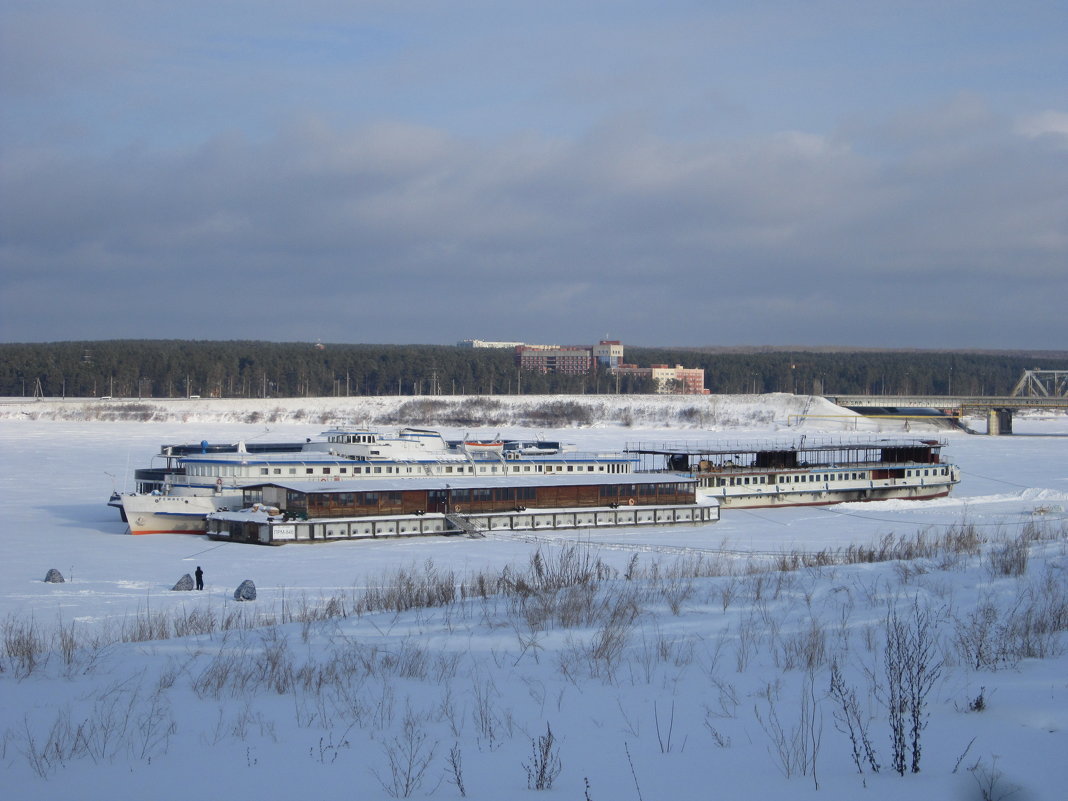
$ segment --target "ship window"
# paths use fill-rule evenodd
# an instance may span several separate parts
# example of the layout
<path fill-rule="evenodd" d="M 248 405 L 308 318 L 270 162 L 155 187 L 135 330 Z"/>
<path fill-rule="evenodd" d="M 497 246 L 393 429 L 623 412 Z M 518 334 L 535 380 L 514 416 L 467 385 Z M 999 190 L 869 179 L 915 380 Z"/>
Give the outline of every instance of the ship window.
<path fill-rule="evenodd" d="M 267 468 L 261 468 L 260 471 L 260 475 L 268 475 L 268 471 L 269 472 Z"/>
<path fill-rule="evenodd" d="M 273 473 L 277 475 L 282 473 L 280 468 L 274 468 L 273 471 Z"/>
<path fill-rule="evenodd" d="M 339 473 L 344 474 L 348 473 L 347 472 L 347 468 L 346 467 L 342 467 L 339 469 Z"/>
<path fill-rule="evenodd" d="M 331 468 L 327 467 L 322 469 L 323 474 L 326 475 L 331 473 Z"/>
<path fill-rule="evenodd" d="M 374 473 L 378 474 L 382 472 L 382 471 L 381 467 L 376 466 L 375 468 L 374 466 Z"/>

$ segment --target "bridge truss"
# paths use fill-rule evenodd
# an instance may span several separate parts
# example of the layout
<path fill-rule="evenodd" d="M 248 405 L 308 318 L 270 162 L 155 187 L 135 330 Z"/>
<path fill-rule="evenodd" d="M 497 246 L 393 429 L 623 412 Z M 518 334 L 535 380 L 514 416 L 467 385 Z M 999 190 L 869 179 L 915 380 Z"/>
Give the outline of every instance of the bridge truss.
<path fill-rule="evenodd" d="M 1068 370 L 1025 370 L 1023 374 L 1011 393 L 1011 397 L 1068 397 Z"/>

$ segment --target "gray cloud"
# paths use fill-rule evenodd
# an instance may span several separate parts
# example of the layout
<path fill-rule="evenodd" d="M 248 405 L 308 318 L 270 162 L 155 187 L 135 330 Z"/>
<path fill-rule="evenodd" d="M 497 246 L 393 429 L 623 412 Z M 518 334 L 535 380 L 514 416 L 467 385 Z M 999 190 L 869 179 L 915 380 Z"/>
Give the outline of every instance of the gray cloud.
<path fill-rule="evenodd" d="M 848 17 L 839 29 L 825 27 L 836 6 L 817 6 L 814 19 L 787 14 L 764 29 L 748 14 L 699 14 L 670 5 L 653 19 L 630 7 L 609 20 L 589 9 L 563 27 L 558 15 L 511 21 L 487 5 L 468 27 L 427 7 L 317 3 L 302 12 L 273 11 L 250 21 L 251 6 L 213 18 L 191 15 L 72 18 L 19 12 L 2 90 L 12 112 L 0 126 L 0 337 L 7 340 L 145 337 L 316 339 L 327 341 L 449 342 L 466 337 L 585 343 L 606 333 L 632 343 L 683 344 L 767 342 L 945 347 L 1060 347 L 1066 332 L 1060 302 L 1068 288 L 1068 125 L 1056 91 L 1031 88 L 1039 105 L 989 78 L 1027 44 L 1017 22 L 990 58 L 955 41 L 946 45 L 947 71 L 983 74 L 992 86 L 953 87 L 942 73 L 908 86 L 940 51 L 915 39 L 911 62 L 890 47 L 912 29 L 902 22 Z M 866 68 L 860 40 L 885 60 Z"/>
<path fill-rule="evenodd" d="M 511 327 L 544 328 L 543 338 L 585 341 L 602 328 L 644 342 L 692 342 L 693 321 L 701 321 L 708 342 L 731 330 L 731 341 L 794 341 L 1014 346 L 1042 327 L 1043 298 L 1064 285 L 1066 203 L 1062 151 L 1003 130 L 964 136 L 952 127 L 884 160 L 860 155 L 863 144 L 799 134 L 685 144 L 613 132 L 569 142 L 527 138 L 486 147 L 431 130 L 397 124 L 346 131 L 311 121 L 261 143 L 238 137 L 216 139 L 192 151 L 128 153 L 91 162 L 7 157 L 3 181 L 18 202 L 5 214 L 3 256 L 7 271 L 5 338 L 20 339 L 15 322 L 59 288 L 126 310 L 145 303 L 162 281 L 179 304 L 157 303 L 149 333 L 211 337 L 268 335 L 351 339 L 349 319 L 365 321 L 362 339 L 449 341 L 464 334 L 505 336 Z M 982 320 L 1003 311 L 1015 292 L 1026 326 L 1007 321 L 995 333 Z M 256 320 L 267 298 L 282 299 L 301 319 Z M 123 313 L 109 321 L 117 335 L 135 335 L 142 324 Z M 945 309 L 971 306 L 969 331 Z M 47 336 L 48 326 L 22 319 L 32 337 Z M 894 325 L 907 318 L 918 332 Z M 760 320 L 760 335 L 745 328 Z"/>

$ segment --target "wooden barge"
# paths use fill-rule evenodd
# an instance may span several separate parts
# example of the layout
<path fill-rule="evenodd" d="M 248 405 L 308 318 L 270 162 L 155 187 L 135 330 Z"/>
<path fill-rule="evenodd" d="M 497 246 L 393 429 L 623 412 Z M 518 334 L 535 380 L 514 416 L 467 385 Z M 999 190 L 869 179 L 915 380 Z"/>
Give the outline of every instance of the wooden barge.
<path fill-rule="evenodd" d="M 293 542 L 310 542 L 404 536 L 464 534 L 477 536 L 491 531 L 532 530 L 711 523 L 720 519 L 717 503 L 697 503 L 695 480 L 681 476 L 655 475 L 604 476 L 590 475 L 528 478 L 459 478 L 446 483 L 438 479 L 368 480 L 344 482 L 271 482 L 244 488 L 247 509 L 237 512 L 220 511 L 206 516 L 207 535 L 216 540 L 275 545 Z"/>

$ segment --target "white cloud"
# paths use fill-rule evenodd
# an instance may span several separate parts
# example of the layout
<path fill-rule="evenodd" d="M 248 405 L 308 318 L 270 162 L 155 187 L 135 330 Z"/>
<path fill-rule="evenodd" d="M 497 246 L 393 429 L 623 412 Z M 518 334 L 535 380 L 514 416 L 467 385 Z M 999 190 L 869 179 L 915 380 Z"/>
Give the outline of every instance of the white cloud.
<path fill-rule="evenodd" d="M 1017 131 L 1025 137 L 1034 138 L 1049 136 L 1056 137 L 1062 140 L 1062 144 L 1068 145 L 1068 112 L 1063 112 L 1052 110 L 1048 110 L 1037 114 L 1028 116 L 1021 119 L 1017 125 Z"/>

